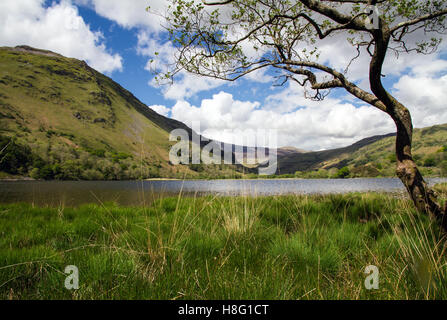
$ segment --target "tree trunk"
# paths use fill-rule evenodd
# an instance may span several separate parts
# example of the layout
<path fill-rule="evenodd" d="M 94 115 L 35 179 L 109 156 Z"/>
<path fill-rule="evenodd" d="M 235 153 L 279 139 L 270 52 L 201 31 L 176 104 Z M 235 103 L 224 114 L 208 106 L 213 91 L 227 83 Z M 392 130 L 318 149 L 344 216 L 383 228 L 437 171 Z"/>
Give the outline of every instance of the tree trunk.
<path fill-rule="evenodd" d="M 447 218 L 445 218 L 447 207 L 443 209 L 437 202 L 437 198 L 435 193 L 425 182 L 412 157 L 412 142 L 413 128 L 411 116 L 409 110 L 393 97 L 383 86 L 381 81 L 382 75 L 382 68 L 386 55 L 390 39 L 390 31 L 387 25 L 383 25 L 381 20 L 381 28 L 374 31 L 375 48 L 373 57 L 370 66 L 370 80 L 371 90 L 376 96 L 386 107 L 385 112 L 390 115 L 396 124 L 397 132 L 396 145 L 397 167 L 397 175 L 401 180 L 405 186 L 418 211 L 429 215 L 437 219 L 443 231 L 447 234 Z"/>
<path fill-rule="evenodd" d="M 447 232 L 447 220 L 445 212 L 437 202 L 437 198 L 435 193 L 427 184 L 424 180 L 414 161 L 411 153 L 413 128 L 410 114 L 407 108 L 400 104 L 394 108 L 395 113 L 391 115 L 396 124 L 397 130 L 396 146 L 397 166 L 397 176 L 401 179 L 419 212 L 428 214 L 436 219 L 442 228 L 444 232 Z"/>

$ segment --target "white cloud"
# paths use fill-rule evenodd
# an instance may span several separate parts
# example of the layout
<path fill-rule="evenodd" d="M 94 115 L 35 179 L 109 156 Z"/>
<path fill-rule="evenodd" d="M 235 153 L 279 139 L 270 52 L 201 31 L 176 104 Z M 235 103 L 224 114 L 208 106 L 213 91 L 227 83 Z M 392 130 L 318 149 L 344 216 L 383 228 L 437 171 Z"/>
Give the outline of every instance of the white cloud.
<path fill-rule="evenodd" d="M 145 9 L 150 6 L 151 10 L 163 14 L 166 3 L 166 0 L 86 0 L 75 0 L 75 4 L 88 6 L 94 10 L 97 14 L 115 22 L 126 28 L 141 27 L 147 28 L 152 31 L 162 31 L 162 18 L 153 14 L 149 14 Z"/>
<path fill-rule="evenodd" d="M 153 110 L 159 114 L 164 116 L 167 117 L 169 115 L 170 111 L 170 109 L 165 106 L 161 105 L 152 105 L 148 107 Z"/>
<path fill-rule="evenodd" d="M 150 59 L 145 68 L 149 71 L 167 72 L 170 67 L 175 61 L 175 56 L 176 50 L 170 42 L 161 43 L 154 35 L 142 30 L 140 30 L 138 34 L 138 40 L 137 51 L 140 55 L 150 57 Z M 213 89 L 225 84 L 225 81 L 211 78 L 202 77 L 184 72 L 181 72 L 176 75 L 174 83 L 161 86 L 165 99 L 182 100 L 189 98 L 202 91 Z M 154 87 L 159 87 L 154 77 L 148 84 Z"/>
<path fill-rule="evenodd" d="M 58 4 L 54 3 L 48 8 L 44 7 L 44 0 L 1 0 L 0 5 L 0 43 L 7 46 L 28 45 L 38 48 L 54 51 L 63 55 L 87 61 L 91 66 L 101 72 L 112 72 L 116 70 L 122 70 L 122 56 L 109 53 L 103 41 L 103 35 L 99 32 L 92 31 L 79 14 L 76 6 L 72 5 L 70 1 L 62 1 Z"/>
<path fill-rule="evenodd" d="M 179 100 L 189 98 L 200 92 L 210 90 L 218 87 L 226 83 L 221 80 L 214 79 L 202 77 L 185 73 L 182 72 L 175 82 L 171 85 L 167 85 L 163 87 L 163 94 L 166 99 Z M 155 86 L 155 81 L 150 83 Z"/>
<path fill-rule="evenodd" d="M 314 101 L 304 98 L 302 89 L 292 82 L 282 91 L 271 95 L 265 99 L 264 103 L 237 100 L 229 93 L 221 92 L 210 99 L 203 100 L 199 108 L 184 101 L 179 101 L 172 109 L 172 117 L 191 126 L 193 121 L 200 121 L 202 132 L 206 132 L 206 136 L 218 140 L 233 143 L 237 142 L 237 137 L 232 130 L 237 129 L 274 129 L 278 130 L 279 146 L 293 146 L 309 150 L 318 150 L 345 146 L 353 143 L 363 138 L 396 131 L 394 124 L 388 115 L 370 106 L 362 105 L 360 101 L 355 99 L 351 102 L 344 98 L 334 98 L 330 96 L 323 101 Z M 434 56 L 423 65 L 412 65 L 409 73 L 401 77 L 393 86 L 392 92 L 411 112 L 415 127 L 424 127 L 438 124 L 447 123 L 447 110 L 444 105 L 447 100 L 447 62 Z"/>
<path fill-rule="evenodd" d="M 343 31 L 321 40 L 317 39 L 316 44 L 309 46 L 303 43 L 298 44 L 296 49 L 300 50 L 304 48 L 308 51 L 317 46 L 320 55 L 317 62 L 331 67 L 341 72 L 345 72 L 347 66 L 349 65 L 349 69 L 346 75 L 349 81 L 358 83 L 360 87 L 366 90 L 370 90 L 369 79 L 369 68 L 371 57 L 367 52 L 366 48 L 362 48 L 360 56 L 352 60 L 358 53 L 355 47 L 350 44 L 347 40 L 347 34 Z M 423 70 L 425 65 L 437 61 L 444 61 L 439 58 L 442 52 L 447 52 L 447 35 L 435 34 L 434 36 L 443 38 L 438 52 L 430 55 L 419 54 L 414 51 L 407 53 L 395 54 L 397 53 L 389 49 L 383 67 L 383 74 L 387 76 L 395 76 L 399 77 L 412 70 L 415 73 L 416 69 Z M 430 39 L 431 34 L 424 34 L 423 29 L 405 37 L 405 43 L 408 48 L 412 48 L 416 47 L 416 43 L 422 39 Z M 391 42 L 390 46 L 395 46 L 395 42 Z M 371 50 L 375 47 L 371 46 Z M 431 72 L 426 70 L 423 72 Z"/>
<path fill-rule="evenodd" d="M 200 92 L 217 88 L 227 83 L 220 80 L 202 77 L 180 72 L 173 85 L 160 88 L 165 98 L 178 101 L 171 109 L 161 105 L 149 106 L 158 113 L 190 124 L 200 120 L 203 132 L 213 139 L 235 143 L 234 129 L 278 129 L 280 146 L 290 145 L 310 150 L 317 150 L 345 146 L 365 137 L 395 131 L 394 125 L 387 115 L 354 99 L 328 97 L 324 102 L 314 102 L 303 97 L 303 89 L 292 83 L 261 102 L 240 101 L 227 92 L 221 92 L 195 106 L 185 101 Z M 122 66 L 121 57 L 108 51 L 101 33 L 92 31 L 69 0 L 53 4 L 48 8 L 44 7 L 44 0 L 0 0 L 0 44 L 5 45 L 25 44 L 55 51 L 65 55 L 85 60 L 100 71 L 120 70 Z M 398 59 L 391 51 L 385 62 L 383 73 L 388 76 L 392 75 L 400 78 L 392 87 L 393 94 L 410 108 L 416 128 L 447 122 L 447 112 L 445 106 L 447 99 L 447 75 L 447 61 L 440 58 L 440 54 L 431 55 L 401 54 Z M 146 69 L 151 71 L 151 67 L 162 68 L 174 63 L 176 50 L 171 43 L 161 40 L 162 18 L 146 13 L 145 9 L 148 5 L 154 10 L 164 13 L 165 0 L 72 0 L 75 4 L 88 6 L 98 14 L 115 22 L 125 28 L 135 28 L 138 36 L 137 53 L 154 60 L 154 64 L 147 64 Z M 337 35 L 316 43 L 321 54 L 320 61 L 342 71 L 357 52 L 347 41 L 343 35 Z M 365 52 L 351 65 L 347 78 L 360 83 L 365 90 L 369 88 L 368 80 L 369 55 Z M 269 82 L 273 79 L 263 69 L 246 77 L 243 85 L 256 90 L 256 84 Z M 249 55 L 260 55 L 245 41 L 242 49 Z M 155 81 L 150 81 L 150 86 L 157 87 Z"/>
<path fill-rule="evenodd" d="M 211 129 L 220 130 L 237 128 L 240 124 L 249 120 L 250 113 L 256 110 L 259 106 L 259 102 L 243 102 L 233 100 L 233 95 L 221 91 L 219 94 L 213 95 L 213 99 L 203 99 L 200 108 L 191 105 L 185 101 L 179 101 L 172 109 L 172 118 L 183 121 L 188 125 L 191 125 L 192 121 L 200 121 L 203 130 Z"/>
<path fill-rule="evenodd" d="M 425 75 L 421 76 L 407 75 L 401 78 L 394 86 L 394 94 L 402 103 L 408 107 L 412 115 L 413 120 L 415 127 L 422 127 L 440 124 L 447 123 L 447 110 L 446 106 L 447 96 L 447 74 L 438 78 Z M 447 72 L 447 67 L 443 69 Z"/>
<path fill-rule="evenodd" d="M 365 106 L 359 107 L 334 99 L 328 99 L 322 102 L 316 103 L 309 101 L 306 107 L 296 110 L 289 110 L 285 111 L 261 109 L 258 102 L 241 101 L 235 100 L 231 94 L 220 92 L 211 99 L 203 100 L 200 107 L 194 106 L 184 101 L 179 101 L 172 109 L 172 117 L 191 126 L 194 121 L 200 121 L 201 131 L 208 137 L 216 140 L 233 143 L 237 142 L 237 133 L 235 129 L 244 130 L 273 129 L 278 131 L 278 146 L 293 146 L 309 150 L 317 150 L 344 146 L 355 142 L 360 139 L 374 135 L 391 132 L 395 129 L 392 122 L 388 116 L 373 107 Z M 285 98 L 290 93 L 294 92 L 293 87 L 288 92 L 284 92 Z"/>

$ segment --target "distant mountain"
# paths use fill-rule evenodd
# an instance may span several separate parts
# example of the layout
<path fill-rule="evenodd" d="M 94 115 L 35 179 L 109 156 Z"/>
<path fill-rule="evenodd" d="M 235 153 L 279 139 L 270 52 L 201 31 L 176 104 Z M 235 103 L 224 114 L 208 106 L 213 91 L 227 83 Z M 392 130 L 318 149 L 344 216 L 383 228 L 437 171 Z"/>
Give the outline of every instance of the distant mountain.
<path fill-rule="evenodd" d="M 294 174 L 298 171 L 305 172 L 324 170 L 329 171 L 339 169 L 345 167 L 349 168 L 351 177 L 390 176 L 395 176 L 395 133 L 391 133 L 386 135 L 376 136 L 364 139 L 347 147 L 322 151 L 301 153 L 303 152 L 278 153 L 278 174 Z M 413 154 L 418 164 L 421 168 L 424 174 L 438 176 L 447 175 L 447 124 L 420 129 L 414 129 L 413 148 Z"/>
<path fill-rule="evenodd" d="M 340 159 L 344 159 L 361 148 L 388 137 L 395 136 L 395 134 L 389 134 L 387 135 L 380 135 L 364 139 L 346 147 L 321 151 L 305 152 L 295 152 L 292 150 L 286 153 L 278 153 L 278 167 L 279 173 L 294 173 L 297 171 L 306 171 L 329 167 L 339 167 L 343 165 L 339 163 Z"/>
<path fill-rule="evenodd" d="M 289 146 L 287 147 L 282 147 L 277 150 L 277 153 L 283 155 L 289 154 L 292 153 L 296 154 L 297 153 L 307 153 L 311 151 L 309 151 Z"/>

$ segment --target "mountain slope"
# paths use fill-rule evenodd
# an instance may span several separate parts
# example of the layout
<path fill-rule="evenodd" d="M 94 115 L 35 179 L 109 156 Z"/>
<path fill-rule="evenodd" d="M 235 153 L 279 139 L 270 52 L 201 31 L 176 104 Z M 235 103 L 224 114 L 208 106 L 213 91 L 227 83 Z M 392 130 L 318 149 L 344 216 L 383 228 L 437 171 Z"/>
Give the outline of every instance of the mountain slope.
<path fill-rule="evenodd" d="M 423 175 L 430 176 L 447 176 L 447 124 L 442 124 L 420 129 L 415 129 L 413 136 L 413 155 Z M 344 164 L 350 167 L 353 176 L 377 175 L 386 176 L 395 176 L 395 164 L 396 160 L 395 153 L 395 137 L 389 137 L 362 148 L 341 160 L 338 167 Z"/>
<path fill-rule="evenodd" d="M 390 134 L 386 135 L 376 136 L 364 139 L 346 147 L 327 150 L 302 153 L 302 152 L 291 152 L 284 154 L 278 154 L 278 169 L 280 173 L 294 173 L 297 171 L 309 171 L 327 167 L 336 166 L 340 158 L 344 158 L 355 152 L 363 147 L 390 136 L 394 136 L 396 134 Z"/>
<path fill-rule="evenodd" d="M 348 166 L 351 177 L 384 176 L 395 176 L 395 133 L 386 135 L 371 137 L 362 140 L 350 146 L 337 149 L 316 152 L 284 154 L 278 156 L 278 168 L 279 173 L 284 174 L 296 173 L 298 171 L 305 172 L 314 171 L 319 171 L 320 175 L 316 175 L 316 177 L 324 177 L 331 176 L 330 172 Z M 435 176 L 447 176 L 447 124 L 420 129 L 414 129 L 413 148 L 413 154 L 423 174 Z"/>
<path fill-rule="evenodd" d="M 127 179 L 157 177 L 172 177 L 195 176 L 199 174 L 187 166 L 172 166 L 169 162 L 169 151 L 173 143 L 169 141 L 169 131 L 180 128 L 190 131 L 188 127 L 182 123 L 162 116 L 150 109 L 117 83 L 91 68 L 83 61 L 67 58 L 52 52 L 21 46 L 14 48 L 0 48 L 0 134 L 5 142 L 12 139 L 17 146 L 29 147 L 35 157 L 27 167 L 17 168 L 16 174 L 25 175 L 32 172 L 39 178 L 84 179 Z M 217 167 L 212 170 L 216 174 L 229 174 L 226 168 Z"/>

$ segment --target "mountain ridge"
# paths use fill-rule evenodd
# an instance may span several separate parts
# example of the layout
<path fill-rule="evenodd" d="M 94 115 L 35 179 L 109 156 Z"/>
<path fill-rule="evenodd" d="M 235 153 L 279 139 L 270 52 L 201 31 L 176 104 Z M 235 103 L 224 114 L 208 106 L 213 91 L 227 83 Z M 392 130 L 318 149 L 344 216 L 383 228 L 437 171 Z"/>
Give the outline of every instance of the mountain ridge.
<path fill-rule="evenodd" d="M 164 178 L 240 178 L 257 172 L 257 166 L 227 165 L 189 165 L 173 166 L 169 161 L 169 151 L 174 143 L 169 141 L 169 132 L 175 129 L 185 129 L 189 134 L 190 139 L 197 134 L 182 122 L 162 116 L 147 106 L 121 85 L 90 67 L 85 61 L 65 57 L 56 53 L 27 46 L 0 47 L 0 151 L 7 150 L 6 156 L 0 152 L 0 172 L 0 179 L 10 176 L 30 176 L 40 179 L 79 179 L 94 180 Z M 352 157 L 355 153 L 392 138 L 395 133 L 365 138 L 347 147 L 320 151 L 307 151 L 292 147 L 277 148 L 278 160 L 277 174 L 293 174 L 298 171 L 311 171 L 338 169 L 348 165 L 355 172 L 356 168 L 367 166 L 368 160 L 357 160 Z M 415 130 L 419 132 L 426 131 L 430 137 L 439 134 L 435 127 Z M 431 153 L 435 154 L 445 144 L 439 136 Z M 9 174 L 5 168 L 6 159 L 10 163 Z M 236 146 L 231 144 L 234 161 Z M 388 140 L 387 153 L 393 148 Z M 243 154 L 247 156 L 248 147 L 243 147 Z M 18 152 L 12 157 L 11 148 Z M 416 133 L 416 142 L 422 137 Z M 201 147 L 208 143 L 201 140 Z"/>
<path fill-rule="evenodd" d="M 394 177 L 396 160 L 395 149 L 395 142 L 396 132 L 387 134 L 375 136 L 363 139 L 349 146 L 341 148 L 301 154 L 297 153 L 278 157 L 278 174 L 292 174 L 297 177 L 312 178 L 345 177 Z M 447 176 L 447 123 L 424 128 L 415 128 L 413 136 L 413 156 L 423 175 L 428 176 Z"/>
<path fill-rule="evenodd" d="M 200 173 L 188 166 L 173 166 L 169 161 L 169 151 L 174 143 L 169 141 L 169 132 L 175 129 L 185 129 L 191 138 L 194 132 L 183 123 L 160 115 L 148 107 L 127 90 L 110 78 L 98 72 L 82 61 L 47 51 L 24 46 L 14 48 L 4 47 L 0 48 L 0 133 L 6 142 L 14 138 L 18 145 L 29 147 L 39 160 L 29 160 L 35 164 L 30 167 L 18 167 L 13 174 L 31 174 L 34 169 L 34 177 L 65 179 L 125 179 L 171 177 L 197 177 Z M 237 174 L 234 168 L 220 166 L 216 168 L 209 167 L 205 172 L 209 177 L 230 176 Z M 39 175 L 34 168 L 45 173 Z M 90 171 L 89 176 L 80 171 Z M 45 174 L 52 170 L 54 174 Z"/>

